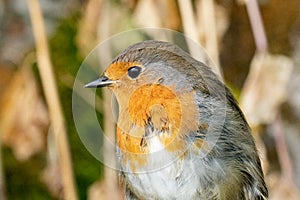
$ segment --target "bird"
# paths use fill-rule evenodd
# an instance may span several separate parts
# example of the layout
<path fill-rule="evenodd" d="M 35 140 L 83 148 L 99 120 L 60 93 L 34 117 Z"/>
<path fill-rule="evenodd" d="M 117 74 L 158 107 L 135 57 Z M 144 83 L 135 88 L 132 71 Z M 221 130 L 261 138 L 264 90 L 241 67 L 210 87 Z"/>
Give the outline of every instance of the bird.
<path fill-rule="evenodd" d="M 262 200 L 268 198 L 268 191 L 266 186 L 259 156 L 250 128 L 236 100 L 230 91 L 216 74 L 203 62 L 196 60 L 188 53 L 173 43 L 155 40 L 146 40 L 129 46 L 113 59 L 102 75 L 97 79 L 85 85 L 86 88 L 108 87 L 116 97 L 119 108 L 118 119 L 116 127 L 116 153 L 121 177 L 125 190 L 125 199 L 210 199 L 223 200 L 233 199 L 242 200 Z"/>

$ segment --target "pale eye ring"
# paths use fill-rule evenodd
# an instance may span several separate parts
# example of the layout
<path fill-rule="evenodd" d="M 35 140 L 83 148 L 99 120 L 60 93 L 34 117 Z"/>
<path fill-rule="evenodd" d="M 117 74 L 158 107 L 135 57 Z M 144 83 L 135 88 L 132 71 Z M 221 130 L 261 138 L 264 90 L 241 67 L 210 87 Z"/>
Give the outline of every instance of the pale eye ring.
<path fill-rule="evenodd" d="M 142 70 L 142 68 L 138 66 L 133 66 L 129 68 L 128 71 L 128 76 L 133 79 L 137 78 L 141 72 Z"/>

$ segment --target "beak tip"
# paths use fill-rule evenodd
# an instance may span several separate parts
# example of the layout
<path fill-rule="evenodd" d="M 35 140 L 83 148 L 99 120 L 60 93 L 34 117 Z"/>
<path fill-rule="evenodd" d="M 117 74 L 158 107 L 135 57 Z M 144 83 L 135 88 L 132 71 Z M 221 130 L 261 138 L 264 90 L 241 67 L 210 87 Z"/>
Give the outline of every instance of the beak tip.
<path fill-rule="evenodd" d="M 97 87 L 97 83 L 96 85 L 94 81 L 89 83 L 88 83 L 83 86 L 85 88 L 96 88 Z"/>
<path fill-rule="evenodd" d="M 114 83 L 114 81 L 110 80 L 106 77 L 104 76 L 105 77 L 101 77 L 98 79 L 84 85 L 83 87 L 86 88 L 93 88 L 104 87 L 110 85 Z"/>
<path fill-rule="evenodd" d="M 91 83 L 88 83 L 84 85 L 83 88 L 94 88 L 89 84 Z"/>

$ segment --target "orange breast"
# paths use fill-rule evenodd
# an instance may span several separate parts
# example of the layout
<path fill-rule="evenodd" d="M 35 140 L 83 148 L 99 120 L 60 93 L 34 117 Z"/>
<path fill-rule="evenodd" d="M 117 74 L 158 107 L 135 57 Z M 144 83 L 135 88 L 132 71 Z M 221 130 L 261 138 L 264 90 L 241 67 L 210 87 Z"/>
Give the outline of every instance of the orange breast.
<path fill-rule="evenodd" d="M 184 135 L 189 132 L 197 130 L 198 126 L 198 110 L 196 105 L 194 102 L 194 92 L 185 93 L 181 95 L 176 95 L 173 89 L 169 87 L 157 84 L 153 84 L 151 85 L 144 85 L 135 90 L 130 97 L 125 111 L 120 114 L 117 131 L 117 143 L 122 152 L 126 154 L 124 158 L 123 162 L 130 160 L 141 166 L 145 164 L 147 160 L 147 154 L 151 153 L 151 149 L 145 137 L 145 128 L 151 119 L 151 125 L 162 134 L 155 135 L 168 152 L 172 153 L 183 153 L 187 144 L 184 138 Z M 135 164 L 130 168 L 134 168 Z"/>
<path fill-rule="evenodd" d="M 135 124 L 139 126 L 143 127 L 147 124 L 148 118 L 153 116 L 150 116 L 151 109 L 155 106 L 161 106 L 164 108 L 168 118 L 169 123 L 173 123 L 173 125 L 179 125 L 181 120 L 181 110 L 180 101 L 172 90 L 168 87 L 157 84 L 153 84 L 151 85 L 145 85 L 140 87 L 136 90 L 132 94 L 129 101 L 129 105 L 128 109 L 130 117 Z M 154 116 L 157 113 L 153 113 Z"/>
<path fill-rule="evenodd" d="M 165 86 L 157 84 L 151 85 L 145 85 L 137 89 L 132 95 L 129 102 L 129 113 L 130 117 L 136 125 L 143 127 L 147 124 L 149 117 L 154 127 L 160 131 L 166 131 L 160 136 L 160 140 L 167 150 L 174 151 L 178 150 L 183 148 L 185 142 L 182 138 L 178 137 L 181 122 L 182 118 L 182 110 L 179 98 L 176 95 L 171 89 Z"/>
<path fill-rule="evenodd" d="M 152 125 L 159 131 L 164 131 L 165 134 L 160 136 L 160 140 L 167 150 L 175 151 L 184 147 L 185 141 L 179 136 L 182 117 L 182 109 L 180 100 L 173 90 L 165 86 L 157 84 L 150 85 L 145 85 L 140 87 L 135 91 L 134 91 L 129 100 L 128 111 L 129 119 L 119 119 L 122 120 L 130 120 L 132 123 L 142 128 L 128 134 L 120 129 L 117 134 L 119 147 L 126 152 L 137 153 L 148 153 L 149 149 L 142 146 L 145 132 L 145 127 L 149 119 L 151 119 Z"/>

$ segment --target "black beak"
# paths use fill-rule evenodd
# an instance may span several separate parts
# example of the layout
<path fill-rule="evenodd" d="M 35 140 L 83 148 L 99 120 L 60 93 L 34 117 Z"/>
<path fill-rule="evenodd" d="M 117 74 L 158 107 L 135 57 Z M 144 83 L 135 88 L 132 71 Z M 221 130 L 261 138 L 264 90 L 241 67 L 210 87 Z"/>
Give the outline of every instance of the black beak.
<path fill-rule="evenodd" d="M 87 88 L 92 88 L 105 87 L 110 85 L 116 82 L 117 81 L 111 80 L 107 77 L 105 76 L 103 76 L 91 82 L 86 84 L 84 87 Z"/>

